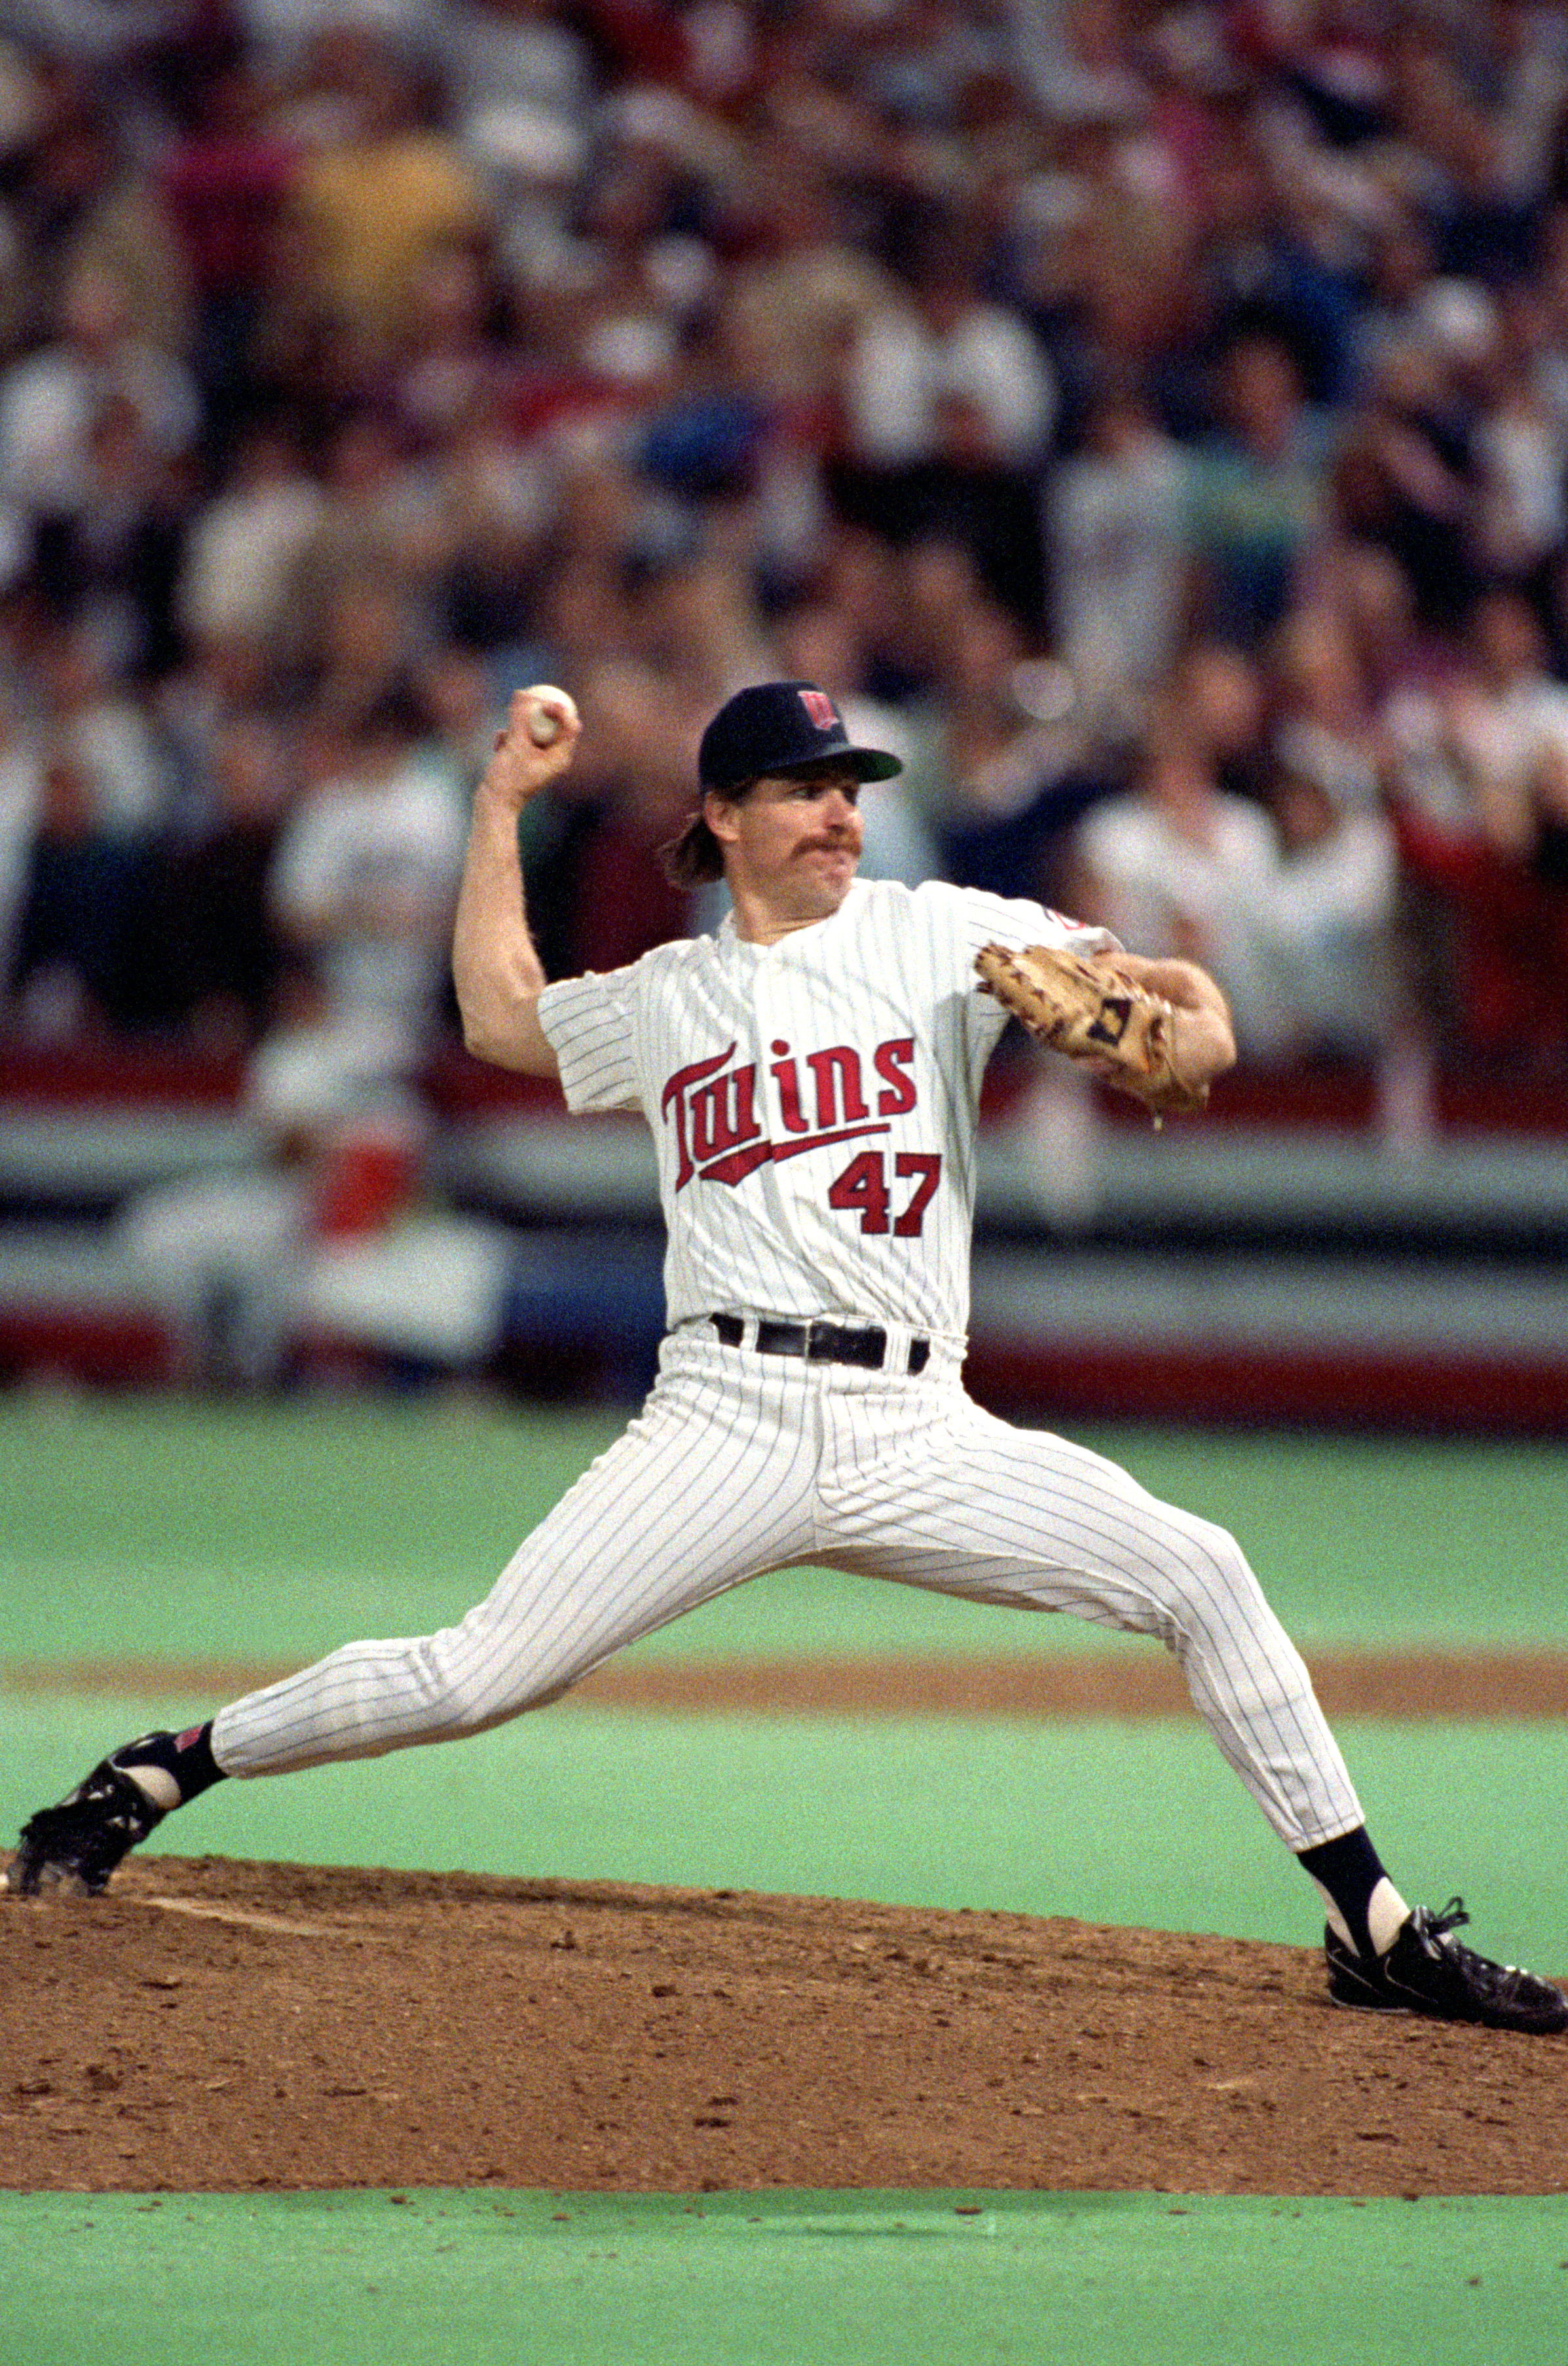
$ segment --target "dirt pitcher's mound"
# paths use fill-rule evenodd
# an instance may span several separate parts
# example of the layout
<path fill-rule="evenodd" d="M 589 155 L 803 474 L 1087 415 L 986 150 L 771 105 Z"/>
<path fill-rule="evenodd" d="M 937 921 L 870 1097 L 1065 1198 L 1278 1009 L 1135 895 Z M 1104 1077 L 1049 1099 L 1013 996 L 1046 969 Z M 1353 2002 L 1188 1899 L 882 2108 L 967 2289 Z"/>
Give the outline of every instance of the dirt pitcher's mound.
<path fill-rule="evenodd" d="M 0 1902 L 0 2183 L 22 2189 L 261 2188 L 495 2183 L 570 2190 L 804 2187 L 1128 2188 L 1363 2195 L 1568 2191 L 1568 2039 L 1532 2039 L 1335 2011 L 1314 1951 L 988 1913 L 927 1910 L 761 1896 L 152 1857 L 126 1866 L 104 1899 Z"/>

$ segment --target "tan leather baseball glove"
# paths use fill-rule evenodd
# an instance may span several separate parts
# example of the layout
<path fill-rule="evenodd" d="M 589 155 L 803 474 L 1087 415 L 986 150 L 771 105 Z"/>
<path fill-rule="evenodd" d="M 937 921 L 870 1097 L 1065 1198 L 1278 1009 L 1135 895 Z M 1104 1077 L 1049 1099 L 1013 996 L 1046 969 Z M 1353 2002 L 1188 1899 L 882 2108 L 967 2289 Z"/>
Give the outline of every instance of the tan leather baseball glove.
<path fill-rule="evenodd" d="M 1109 963 L 1091 963 L 1071 952 L 1042 945 L 1010 948 L 993 942 L 980 949 L 975 965 L 986 987 L 1037 1039 L 1068 1057 L 1089 1065 L 1111 1084 L 1145 1103 L 1157 1127 L 1165 1111 L 1200 1110 L 1208 1098 L 1208 1084 L 1193 1086 L 1180 1073 L 1174 1006 Z"/>

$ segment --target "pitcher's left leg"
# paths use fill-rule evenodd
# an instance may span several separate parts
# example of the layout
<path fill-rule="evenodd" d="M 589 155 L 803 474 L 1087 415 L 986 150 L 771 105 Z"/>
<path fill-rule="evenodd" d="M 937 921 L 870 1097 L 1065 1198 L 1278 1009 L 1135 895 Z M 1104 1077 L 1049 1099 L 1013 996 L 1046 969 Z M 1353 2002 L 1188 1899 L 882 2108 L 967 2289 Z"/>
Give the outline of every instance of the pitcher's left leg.
<path fill-rule="evenodd" d="M 1158 1500 L 1115 1463 L 1058 1436 L 1010 1428 L 950 1389 L 925 1418 L 896 1424 L 868 1408 L 858 1448 L 846 1430 L 834 1473 L 836 1524 L 830 1558 L 863 1572 L 1011 1606 L 1067 1612 L 1105 1627 L 1158 1637 L 1178 1658 L 1199 1714 L 1280 1836 L 1297 1853 L 1359 1827 L 1363 1816 L 1353 1784 L 1317 1701 L 1305 1665 L 1268 1603 L 1240 1546 L 1223 1527 Z M 840 1424 L 852 1420 L 841 1397 L 835 1403 Z"/>
<path fill-rule="evenodd" d="M 1017 1606 L 1069 1611 L 1100 1624 L 1159 1636 L 1176 1654 L 1209 1731 L 1324 1898 L 1329 1994 L 1336 2002 L 1547 2035 L 1568 2031 L 1568 1996 L 1529 1972 L 1477 1955 L 1451 1935 L 1468 1919 L 1458 1898 L 1439 1912 L 1408 1908 L 1388 1876 L 1367 1832 L 1354 1788 L 1301 1659 L 1268 1605 L 1238 1545 L 1223 1528 L 1156 1499 L 1117 1465 L 1056 1436 L 1015 1430 L 976 1409 L 952 1383 L 834 1393 L 820 1500 L 825 1527 L 816 1555 L 848 1568 Z"/>

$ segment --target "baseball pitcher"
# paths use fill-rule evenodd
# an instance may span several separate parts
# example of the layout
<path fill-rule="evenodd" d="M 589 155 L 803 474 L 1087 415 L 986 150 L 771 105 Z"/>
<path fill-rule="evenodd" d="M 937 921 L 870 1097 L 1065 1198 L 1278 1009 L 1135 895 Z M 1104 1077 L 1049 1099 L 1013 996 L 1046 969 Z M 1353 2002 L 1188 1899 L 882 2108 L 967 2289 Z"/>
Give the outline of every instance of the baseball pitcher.
<path fill-rule="evenodd" d="M 250 1778 L 472 1734 L 555 1699 L 623 1646 L 742 1581 L 802 1560 L 1157 1637 L 1178 1658 L 1199 1717 L 1324 1899 L 1328 1991 L 1337 2003 L 1544 2034 L 1568 2029 L 1568 1999 L 1543 1979 L 1480 1956 L 1455 1939 L 1463 1906 L 1409 1909 L 1384 1870 L 1305 1669 L 1229 1533 L 1150 1494 L 1117 1465 L 1059 1436 L 1011 1427 L 976 1407 L 962 1386 L 980 1079 L 1010 1014 L 1162 1111 L 1195 1108 L 1235 1056 L 1227 1007 L 1213 981 L 1188 962 L 1145 959 L 1036 904 L 951 886 L 857 882 L 862 788 L 899 770 L 896 757 L 852 743 L 834 703 L 810 682 L 773 681 L 740 691 L 710 721 L 698 751 L 698 806 L 668 858 L 679 881 L 726 881 L 734 911 L 714 935 L 660 946 L 626 970 L 547 983 L 524 913 L 517 815 L 570 764 L 581 724 L 566 693 L 519 692 L 476 797 L 456 924 L 453 969 L 468 1045 L 487 1061 L 558 1080 L 571 1111 L 637 1110 L 655 1136 L 665 1225 L 668 1329 L 655 1387 L 641 1413 L 517 1550 L 487 1597 L 453 1627 L 423 1638 L 352 1643 L 183 1734 L 151 1733 L 119 1748 L 24 1828 L 7 1881 L 24 1896 L 60 1882 L 94 1893 L 163 1817 L 225 1776 Z"/>

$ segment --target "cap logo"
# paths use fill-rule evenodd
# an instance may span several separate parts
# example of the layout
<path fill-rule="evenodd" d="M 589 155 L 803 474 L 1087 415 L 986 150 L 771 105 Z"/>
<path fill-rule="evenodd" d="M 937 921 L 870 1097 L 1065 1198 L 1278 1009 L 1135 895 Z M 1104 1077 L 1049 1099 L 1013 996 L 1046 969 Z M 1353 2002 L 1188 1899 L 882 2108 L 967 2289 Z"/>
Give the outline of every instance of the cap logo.
<path fill-rule="evenodd" d="M 799 689 L 797 694 L 810 719 L 818 730 L 830 730 L 837 726 L 839 718 L 831 700 L 822 691 L 813 688 Z"/>

